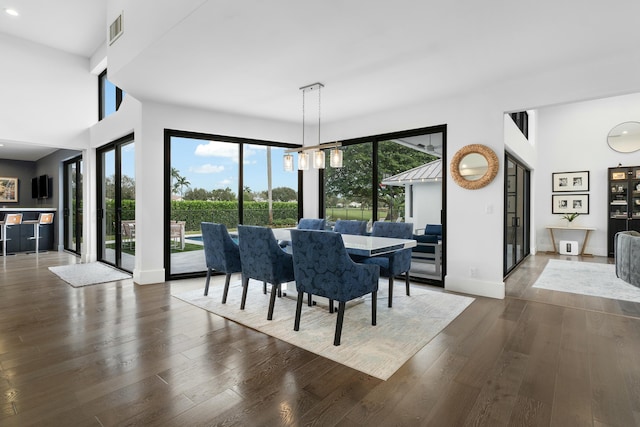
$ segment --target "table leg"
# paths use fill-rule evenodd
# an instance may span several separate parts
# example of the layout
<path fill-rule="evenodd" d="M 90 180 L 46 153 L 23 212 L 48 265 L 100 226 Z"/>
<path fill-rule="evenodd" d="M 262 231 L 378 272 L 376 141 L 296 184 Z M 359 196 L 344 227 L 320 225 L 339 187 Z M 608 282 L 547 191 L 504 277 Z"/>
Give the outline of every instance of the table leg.
<path fill-rule="evenodd" d="M 554 235 L 553 230 L 554 229 L 550 228 L 548 229 L 550 234 L 551 240 L 553 247 L 553 251 L 549 253 L 558 253 L 557 248 L 555 243 L 555 239 Z"/>
<path fill-rule="evenodd" d="M 586 230 L 585 237 L 583 243 L 582 249 L 580 255 L 582 256 L 591 257 L 594 255 L 586 253 L 585 252 L 586 246 L 587 246 L 591 230 Z"/>

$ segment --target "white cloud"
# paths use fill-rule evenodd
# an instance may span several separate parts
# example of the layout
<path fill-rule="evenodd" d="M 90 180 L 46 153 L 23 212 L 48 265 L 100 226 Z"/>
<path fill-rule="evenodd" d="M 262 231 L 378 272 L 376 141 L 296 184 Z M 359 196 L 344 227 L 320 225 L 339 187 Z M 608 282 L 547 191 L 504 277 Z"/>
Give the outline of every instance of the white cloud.
<path fill-rule="evenodd" d="M 210 174 L 223 172 L 225 170 L 224 166 L 220 165 L 204 164 L 190 169 L 192 172 L 202 174 Z"/>
<path fill-rule="evenodd" d="M 239 154 L 239 145 L 232 143 L 228 143 L 217 141 L 210 141 L 206 144 L 199 144 L 196 148 L 194 154 L 198 156 L 207 157 L 221 157 L 233 159 L 237 161 Z"/>

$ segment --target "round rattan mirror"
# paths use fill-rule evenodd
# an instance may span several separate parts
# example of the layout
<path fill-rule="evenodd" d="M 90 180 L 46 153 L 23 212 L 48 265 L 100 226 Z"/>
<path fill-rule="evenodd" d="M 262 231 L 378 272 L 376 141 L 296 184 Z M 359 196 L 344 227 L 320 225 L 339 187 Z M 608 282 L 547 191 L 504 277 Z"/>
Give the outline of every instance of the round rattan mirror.
<path fill-rule="evenodd" d="M 460 186 L 466 189 L 477 189 L 487 186 L 496 176 L 498 171 L 499 163 L 498 159 L 494 151 L 489 147 L 479 144 L 472 144 L 464 147 L 455 154 L 450 165 L 450 172 L 455 182 Z"/>

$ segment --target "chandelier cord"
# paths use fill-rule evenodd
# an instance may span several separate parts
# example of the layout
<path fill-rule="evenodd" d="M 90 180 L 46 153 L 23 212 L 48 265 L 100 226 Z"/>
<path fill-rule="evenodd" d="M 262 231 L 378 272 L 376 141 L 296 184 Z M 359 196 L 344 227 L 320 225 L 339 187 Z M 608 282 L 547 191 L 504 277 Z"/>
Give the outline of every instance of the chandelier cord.
<path fill-rule="evenodd" d="M 322 87 L 320 85 L 318 88 L 318 145 L 322 144 L 321 143 L 321 133 L 320 135 L 321 129 L 321 91 Z"/>

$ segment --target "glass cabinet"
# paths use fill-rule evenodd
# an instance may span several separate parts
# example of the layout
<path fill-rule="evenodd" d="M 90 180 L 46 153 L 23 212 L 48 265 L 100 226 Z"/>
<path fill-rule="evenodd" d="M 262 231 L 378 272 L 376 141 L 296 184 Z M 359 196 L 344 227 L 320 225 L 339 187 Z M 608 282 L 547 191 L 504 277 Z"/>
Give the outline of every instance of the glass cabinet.
<path fill-rule="evenodd" d="M 614 254 L 614 237 L 616 233 L 620 231 L 633 230 L 640 231 L 640 166 L 633 167 L 621 167 L 609 168 L 608 185 L 609 194 L 608 201 L 608 216 L 609 220 L 608 229 L 608 254 L 611 258 Z"/>

